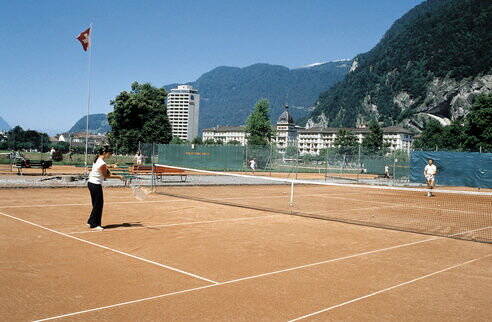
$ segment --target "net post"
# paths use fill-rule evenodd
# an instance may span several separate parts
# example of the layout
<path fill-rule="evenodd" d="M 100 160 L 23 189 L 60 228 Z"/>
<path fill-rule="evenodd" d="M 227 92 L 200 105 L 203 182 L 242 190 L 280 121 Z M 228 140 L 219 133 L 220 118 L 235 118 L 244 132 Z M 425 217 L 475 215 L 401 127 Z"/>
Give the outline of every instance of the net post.
<path fill-rule="evenodd" d="M 290 196 L 289 205 L 292 209 L 293 206 L 294 200 L 294 180 L 291 180 L 290 192 Z"/>
<path fill-rule="evenodd" d="M 152 167 L 151 184 L 151 188 L 152 192 L 155 192 L 156 188 L 155 179 L 155 161 L 154 157 L 155 155 L 155 151 L 154 146 L 155 148 L 155 143 L 152 143 L 151 161 Z"/>

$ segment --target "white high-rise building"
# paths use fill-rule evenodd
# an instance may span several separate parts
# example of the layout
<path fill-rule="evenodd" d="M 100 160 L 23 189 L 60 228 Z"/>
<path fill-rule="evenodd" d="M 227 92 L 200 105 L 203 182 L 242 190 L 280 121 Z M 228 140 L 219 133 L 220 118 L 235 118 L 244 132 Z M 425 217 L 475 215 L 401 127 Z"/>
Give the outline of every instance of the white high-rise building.
<path fill-rule="evenodd" d="M 197 90 L 189 85 L 178 85 L 178 87 L 170 90 L 172 91 L 167 95 L 167 112 L 172 128 L 172 135 L 182 139 L 191 141 L 198 136 L 199 105 L 200 101 L 200 97 Z"/>

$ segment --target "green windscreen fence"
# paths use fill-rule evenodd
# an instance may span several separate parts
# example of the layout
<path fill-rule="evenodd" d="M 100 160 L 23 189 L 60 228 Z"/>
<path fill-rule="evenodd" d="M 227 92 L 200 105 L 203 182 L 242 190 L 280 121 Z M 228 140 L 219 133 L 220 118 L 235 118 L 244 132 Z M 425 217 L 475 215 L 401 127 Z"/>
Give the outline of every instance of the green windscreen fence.
<path fill-rule="evenodd" d="M 480 188 L 492 188 L 492 153 L 464 152 L 439 152 L 413 151 L 411 154 L 411 170 L 410 181 L 424 183 L 425 179 L 423 174 L 425 166 L 430 158 L 433 160 L 437 167 L 436 183 L 439 185 L 454 186 L 464 186 Z"/>
<path fill-rule="evenodd" d="M 213 170 L 240 170 L 244 168 L 245 164 L 245 150 L 243 146 L 227 145 L 187 145 L 159 144 L 157 147 L 158 163 L 162 164 L 200 169 Z"/>
<path fill-rule="evenodd" d="M 145 157 L 145 164 L 157 163 L 196 169 L 223 171 L 250 171 L 250 163 L 254 158 L 257 171 L 263 171 L 285 173 L 324 173 L 328 176 L 332 174 L 358 174 L 362 173 L 383 176 L 387 173 L 390 178 L 408 180 L 410 173 L 410 166 L 407 155 L 395 156 L 380 156 L 361 153 L 354 155 L 342 154 L 333 149 L 316 155 L 312 154 L 301 154 L 296 147 L 288 147 L 282 151 L 273 144 L 262 146 L 217 145 L 169 144 L 141 144 L 141 150 Z"/>

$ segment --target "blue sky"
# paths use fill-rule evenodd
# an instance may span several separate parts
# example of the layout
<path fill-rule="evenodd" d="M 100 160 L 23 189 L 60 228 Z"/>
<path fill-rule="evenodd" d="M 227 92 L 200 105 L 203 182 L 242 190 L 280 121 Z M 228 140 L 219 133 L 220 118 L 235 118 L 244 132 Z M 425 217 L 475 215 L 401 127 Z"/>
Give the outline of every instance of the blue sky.
<path fill-rule="evenodd" d="M 67 130 L 86 112 L 88 78 L 87 55 L 75 39 L 76 35 L 94 22 L 93 44 L 92 99 L 91 113 L 107 113 L 111 111 L 110 100 L 124 90 L 128 90 L 132 81 L 149 82 L 158 87 L 171 83 L 194 81 L 202 74 L 218 66 L 233 66 L 244 67 L 258 62 L 282 65 L 293 68 L 313 63 L 353 57 L 372 48 L 396 19 L 422 1 L 418 0 L 230 0 L 129 1 L 125 0 L 76 1 L 72 0 L 18 1 L 0 0 L 1 41 L 0 60 L 0 114 L 11 126 L 20 125 L 25 128 L 58 132 Z"/>

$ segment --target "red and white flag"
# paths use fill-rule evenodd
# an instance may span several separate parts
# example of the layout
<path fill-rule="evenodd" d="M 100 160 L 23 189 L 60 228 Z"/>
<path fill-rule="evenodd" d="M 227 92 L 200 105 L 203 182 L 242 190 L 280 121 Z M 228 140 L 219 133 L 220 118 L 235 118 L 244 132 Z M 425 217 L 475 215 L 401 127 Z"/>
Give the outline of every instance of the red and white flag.
<path fill-rule="evenodd" d="M 81 33 L 75 38 L 79 40 L 82 45 L 84 51 L 88 51 L 87 50 L 90 46 L 90 38 L 91 28 L 89 28 Z"/>

